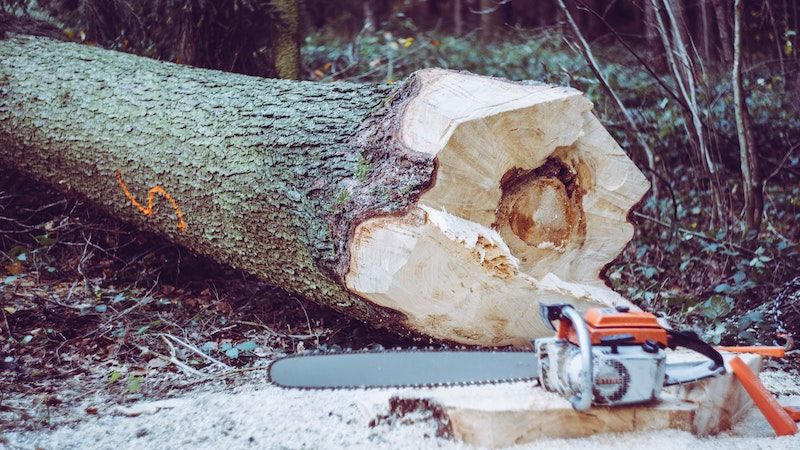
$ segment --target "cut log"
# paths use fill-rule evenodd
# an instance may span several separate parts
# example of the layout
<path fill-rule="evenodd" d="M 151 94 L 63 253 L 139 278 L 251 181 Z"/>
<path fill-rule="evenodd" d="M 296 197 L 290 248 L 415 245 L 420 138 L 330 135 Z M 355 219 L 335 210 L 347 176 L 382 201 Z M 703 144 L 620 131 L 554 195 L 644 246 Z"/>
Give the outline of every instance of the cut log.
<path fill-rule="evenodd" d="M 572 438 L 589 436 L 594 434 L 673 429 L 687 431 L 699 436 L 714 435 L 731 429 L 754 406 L 752 401 L 728 368 L 727 374 L 694 383 L 666 388 L 658 402 L 639 406 L 595 407 L 584 413 L 575 411 L 568 400 L 554 393 L 545 391 L 533 383 L 523 383 L 426 390 L 397 396 L 390 403 L 402 403 L 406 412 L 415 407 L 433 411 L 444 429 L 457 440 L 480 447 L 497 448 L 511 446 L 546 438 Z M 753 354 L 739 355 L 757 373 L 761 368 L 761 357 Z M 687 360 L 693 356 L 680 356 Z"/>
<path fill-rule="evenodd" d="M 10 35 L 0 46 L 0 163 L 90 200 L 111 214 L 292 292 L 379 326 L 472 345 L 527 345 L 529 339 L 550 333 L 539 320 L 537 302 L 568 302 L 580 307 L 631 304 L 605 285 L 602 272 L 633 236 L 627 214 L 649 187 L 644 177 L 591 112 L 591 103 L 575 89 L 523 83 L 436 69 L 419 71 L 399 86 L 269 80 L 187 67 L 40 37 Z"/>

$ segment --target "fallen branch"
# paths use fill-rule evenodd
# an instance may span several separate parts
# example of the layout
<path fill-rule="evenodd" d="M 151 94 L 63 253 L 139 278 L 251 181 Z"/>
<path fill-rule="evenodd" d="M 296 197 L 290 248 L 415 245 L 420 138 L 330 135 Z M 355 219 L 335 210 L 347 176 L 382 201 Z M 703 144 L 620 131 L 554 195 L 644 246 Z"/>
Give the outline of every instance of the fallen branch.
<path fill-rule="evenodd" d="M 231 369 L 231 366 L 228 365 L 209 355 L 205 353 L 201 350 L 194 346 L 170 334 L 164 333 L 159 333 L 158 335 L 165 339 L 168 338 L 174 341 L 180 345 L 198 355 L 214 364 L 215 364 L 226 369 Z"/>
<path fill-rule="evenodd" d="M 173 356 L 166 356 L 152 350 L 145 346 L 134 344 L 140 351 L 144 355 L 151 355 L 166 362 L 173 364 L 186 374 L 189 375 L 204 378 L 208 377 L 208 375 L 189 366 Z M 174 353 L 174 348 L 169 341 L 164 338 L 168 345 Z"/>

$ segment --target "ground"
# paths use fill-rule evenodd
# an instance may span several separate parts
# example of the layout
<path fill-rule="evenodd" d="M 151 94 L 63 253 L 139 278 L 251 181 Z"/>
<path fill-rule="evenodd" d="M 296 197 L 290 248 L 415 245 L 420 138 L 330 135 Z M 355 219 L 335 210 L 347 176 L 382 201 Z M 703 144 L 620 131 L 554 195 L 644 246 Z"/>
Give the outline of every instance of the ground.
<path fill-rule="evenodd" d="M 420 411 L 397 417 L 388 414 L 390 397 L 394 395 L 413 395 L 413 390 L 304 391 L 283 389 L 268 385 L 263 371 L 251 371 L 248 375 L 236 374 L 236 387 L 218 379 L 208 384 L 195 385 L 167 400 L 155 401 L 142 400 L 129 405 L 118 405 L 105 394 L 97 392 L 66 405 L 53 405 L 48 418 L 52 426 L 35 432 L 17 430 L 0 437 L 9 448 L 80 449 L 135 448 L 167 449 L 191 446 L 196 449 L 237 448 L 352 448 L 375 449 L 416 448 L 467 449 L 471 447 L 441 436 L 441 424 L 428 412 Z M 609 449 L 630 448 L 670 449 L 679 448 L 712 449 L 787 449 L 800 447 L 800 436 L 776 438 L 758 412 L 754 410 L 731 431 L 716 437 L 698 438 L 686 432 L 672 431 L 648 431 L 620 434 L 602 434 L 580 439 L 554 439 L 542 440 L 517 447 L 554 449 L 575 448 Z M 762 376 L 768 388 L 783 395 L 782 401 L 800 404 L 800 384 L 797 377 L 772 368 Z M 453 390 L 537 388 L 517 385 L 448 388 Z M 192 383 L 185 376 L 176 376 L 163 383 L 177 385 Z"/>
<path fill-rule="evenodd" d="M 0 448 L 104 448 L 121 447 L 174 448 L 182 444 L 203 448 L 231 447 L 286 448 L 354 446 L 365 448 L 432 447 L 455 448 L 461 445 L 438 435 L 435 420 L 423 413 L 390 420 L 376 420 L 387 413 L 392 391 L 326 392 L 294 392 L 267 385 L 263 369 L 271 359 L 305 349 L 372 348 L 439 344 L 432 342 L 417 342 L 382 332 L 295 297 L 172 244 L 103 215 L 74 195 L 59 193 L 6 170 L 0 177 L 0 428 Z M 731 434 L 721 439 L 698 440 L 686 433 L 666 432 L 597 437 L 584 440 L 538 442 L 543 447 L 588 446 L 599 448 L 625 442 L 638 447 L 656 443 L 673 446 L 786 448 L 796 446 L 793 441 L 771 439 L 768 427 L 754 414 Z M 766 375 L 774 392 L 791 399 L 800 394 L 797 378 L 798 351 L 793 351 L 785 361 L 773 364 Z M 170 399 L 169 408 L 147 410 L 151 402 Z M 145 411 L 133 418 L 136 407 Z"/>

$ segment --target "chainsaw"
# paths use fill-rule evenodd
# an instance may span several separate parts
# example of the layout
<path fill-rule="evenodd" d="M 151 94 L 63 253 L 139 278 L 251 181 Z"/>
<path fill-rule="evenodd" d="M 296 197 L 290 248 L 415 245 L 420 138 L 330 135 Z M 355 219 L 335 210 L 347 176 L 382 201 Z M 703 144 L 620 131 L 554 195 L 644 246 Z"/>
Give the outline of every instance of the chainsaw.
<path fill-rule="evenodd" d="M 661 326 L 654 315 L 644 312 L 632 312 L 627 308 L 591 308 L 583 316 L 569 304 L 543 305 L 539 308 L 543 319 L 556 334 L 552 337 L 536 339 L 531 350 L 401 350 L 298 354 L 276 360 L 269 366 L 268 375 L 272 383 L 282 387 L 312 389 L 426 387 L 522 381 L 537 381 L 545 389 L 567 397 L 575 410 L 586 411 L 592 406 L 610 406 L 643 403 L 656 399 L 664 386 L 688 383 L 725 373 L 724 359 L 719 352 L 693 334 L 668 330 Z M 665 348 L 683 347 L 707 357 L 698 361 L 667 363 Z"/>

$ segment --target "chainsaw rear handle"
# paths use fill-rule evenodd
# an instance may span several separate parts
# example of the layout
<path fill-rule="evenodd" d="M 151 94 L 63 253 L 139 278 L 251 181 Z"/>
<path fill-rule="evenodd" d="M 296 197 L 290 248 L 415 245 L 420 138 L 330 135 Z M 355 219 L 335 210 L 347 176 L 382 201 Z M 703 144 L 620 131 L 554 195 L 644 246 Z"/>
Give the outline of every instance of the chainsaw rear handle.
<path fill-rule="evenodd" d="M 551 321 L 556 320 L 570 320 L 577 335 L 579 347 L 581 354 L 580 389 L 580 393 L 572 396 L 570 402 L 574 409 L 581 412 L 589 410 L 592 404 L 593 396 L 593 372 L 592 345 L 589 331 L 582 315 L 571 305 L 567 304 L 549 305 L 541 304 L 540 306 L 543 319 L 553 328 Z"/>
<path fill-rule="evenodd" d="M 710 371 L 721 374 L 725 373 L 725 366 L 723 357 L 715 348 L 703 341 L 695 334 L 690 332 L 683 332 L 672 330 L 667 330 L 669 347 L 673 349 L 677 347 L 683 347 L 692 350 L 705 356 L 711 360 L 712 364 L 709 368 Z"/>

